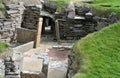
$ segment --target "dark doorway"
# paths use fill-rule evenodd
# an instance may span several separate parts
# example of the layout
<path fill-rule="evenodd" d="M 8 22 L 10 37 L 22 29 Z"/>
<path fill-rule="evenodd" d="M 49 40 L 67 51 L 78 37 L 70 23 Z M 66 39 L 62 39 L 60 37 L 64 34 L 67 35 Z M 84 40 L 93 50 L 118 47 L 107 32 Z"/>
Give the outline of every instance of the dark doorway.
<path fill-rule="evenodd" d="M 53 19 L 49 17 L 45 16 L 43 16 L 43 22 L 42 31 L 42 35 L 54 35 L 55 31 L 55 23 Z"/>

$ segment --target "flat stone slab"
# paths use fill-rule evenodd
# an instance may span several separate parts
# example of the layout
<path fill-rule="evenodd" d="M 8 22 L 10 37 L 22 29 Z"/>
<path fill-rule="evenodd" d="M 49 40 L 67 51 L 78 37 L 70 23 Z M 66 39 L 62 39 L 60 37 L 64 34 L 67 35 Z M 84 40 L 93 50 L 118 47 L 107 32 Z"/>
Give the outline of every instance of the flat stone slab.
<path fill-rule="evenodd" d="M 59 50 L 55 50 L 54 49 L 50 50 L 50 52 L 48 54 L 50 58 L 48 69 L 48 73 L 47 78 L 65 78 L 66 76 L 67 71 L 68 59 L 67 57 L 68 53 L 69 50 L 61 50 L 63 49 Z"/>
<path fill-rule="evenodd" d="M 55 69 L 51 69 L 51 70 L 49 70 L 48 78 L 65 78 L 66 75 L 66 71 L 63 70 L 58 70 L 58 69 L 55 70 Z M 52 74 L 52 75 L 49 75 L 49 74 Z M 54 74 L 53 74 L 54 73 Z"/>
<path fill-rule="evenodd" d="M 38 59 L 34 60 L 36 59 L 32 60 L 32 58 L 25 58 L 23 62 L 23 66 L 22 70 L 35 71 L 40 71 L 41 73 L 42 67 L 43 60 L 42 59 Z"/>
<path fill-rule="evenodd" d="M 34 53 L 31 49 L 31 51 L 24 53 L 23 63 L 22 66 L 22 70 L 25 71 L 30 71 L 35 72 L 33 71 L 42 72 L 43 63 L 43 59 L 38 58 L 36 54 L 35 56 L 35 51 Z"/>
<path fill-rule="evenodd" d="M 67 71 L 67 67 L 66 64 L 67 66 L 67 61 L 63 60 L 65 61 L 50 61 L 49 63 L 48 74 L 47 78 L 65 78 L 66 76 Z"/>

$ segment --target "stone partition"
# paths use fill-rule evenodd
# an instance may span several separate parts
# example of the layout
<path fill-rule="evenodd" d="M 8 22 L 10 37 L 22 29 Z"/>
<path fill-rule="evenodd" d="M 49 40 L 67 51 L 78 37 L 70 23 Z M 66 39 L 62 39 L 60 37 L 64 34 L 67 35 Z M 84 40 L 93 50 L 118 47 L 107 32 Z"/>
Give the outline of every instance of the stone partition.
<path fill-rule="evenodd" d="M 33 48 L 34 42 L 32 40 L 31 42 L 18 46 L 14 48 L 13 49 L 14 53 L 16 51 L 24 53 L 25 52 Z"/>
<path fill-rule="evenodd" d="M 34 41 L 35 40 L 36 30 L 31 30 L 23 28 L 17 28 L 17 41 L 21 43 L 28 43 L 26 42 Z"/>

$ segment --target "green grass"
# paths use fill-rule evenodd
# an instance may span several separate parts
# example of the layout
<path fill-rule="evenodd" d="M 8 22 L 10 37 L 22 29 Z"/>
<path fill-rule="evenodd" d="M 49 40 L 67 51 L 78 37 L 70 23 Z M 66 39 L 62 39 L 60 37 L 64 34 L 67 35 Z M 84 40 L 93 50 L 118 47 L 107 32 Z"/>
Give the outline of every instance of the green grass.
<path fill-rule="evenodd" d="M 57 11 L 61 11 L 62 9 L 63 7 L 64 9 L 64 5 L 69 3 L 71 0 L 51 0 L 49 1 L 56 2 L 58 7 L 57 6 Z"/>
<path fill-rule="evenodd" d="M 4 11 L 6 9 L 4 7 L 0 5 L 0 11 Z M 1 3 L 6 0 L 0 0 L 0 4 Z"/>
<path fill-rule="evenodd" d="M 120 0 L 97 0 L 91 4 L 94 8 L 100 11 L 100 10 L 104 13 L 109 12 L 107 13 L 112 12 L 116 12 L 118 16 L 119 15 L 120 17 L 120 8 L 118 7 L 114 7 L 116 6 L 120 6 L 119 2 L 120 4 Z M 111 5 L 111 7 L 105 7 L 107 8 L 100 6 L 102 5 Z M 99 13 L 99 12 L 98 11 L 98 13 Z"/>
<path fill-rule="evenodd" d="M 0 2 L 3 2 L 5 0 L 0 0 Z"/>
<path fill-rule="evenodd" d="M 5 78 L 2 76 L 0 76 L 0 78 Z"/>
<path fill-rule="evenodd" d="M 95 0 L 97 1 L 93 2 L 93 4 L 98 5 L 103 5 L 104 4 L 113 6 L 120 5 L 120 3 L 119 5 L 120 0 Z"/>
<path fill-rule="evenodd" d="M 8 45 L 2 42 L 0 42 L 0 52 L 1 52 L 7 48 L 8 48 Z"/>
<path fill-rule="evenodd" d="M 4 7 L 0 7 L 0 11 L 5 11 L 5 8 Z"/>
<path fill-rule="evenodd" d="M 116 23 L 108 27 L 107 27 L 100 31 L 89 35 L 75 43 L 75 44 L 71 53 L 71 55 L 75 57 L 74 60 L 75 60 L 73 64 L 74 69 L 80 69 L 78 75 L 77 73 L 75 78 L 119 78 L 120 76 L 120 32 L 119 34 L 120 30 L 120 22 L 118 23 Z"/>

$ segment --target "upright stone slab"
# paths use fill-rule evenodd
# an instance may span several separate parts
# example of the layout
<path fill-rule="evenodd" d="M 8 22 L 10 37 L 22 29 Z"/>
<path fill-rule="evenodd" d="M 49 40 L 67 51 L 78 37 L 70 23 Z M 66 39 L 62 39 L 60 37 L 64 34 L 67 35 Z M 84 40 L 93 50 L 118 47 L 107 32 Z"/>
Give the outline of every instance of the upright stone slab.
<path fill-rule="evenodd" d="M 75 16 L 75 7 L 73 2 L 70 2 L 70 3 L 68 7 L 68 18 L 69 18 L 73 19 Z"/>
<path fill-rule="evenodd" d="M 41 33 L 42 29 L 43 18 L 39 18 L 39 21 L 37 31 L 36 38 L 34 44 L 34 48 L 35 48 L 39 47 L 40 43 L 41 38 L 40 40 L 41 37 Z"/>

